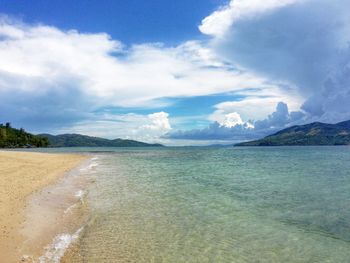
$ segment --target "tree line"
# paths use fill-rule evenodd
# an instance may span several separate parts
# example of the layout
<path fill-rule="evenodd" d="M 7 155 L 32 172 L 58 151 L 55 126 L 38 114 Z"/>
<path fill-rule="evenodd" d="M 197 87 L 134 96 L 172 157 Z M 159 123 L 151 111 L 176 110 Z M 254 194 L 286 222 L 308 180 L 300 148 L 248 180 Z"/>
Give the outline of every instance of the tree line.
<path fill-rule="evenodd" d="M 0 148 L 21 148 L 42 147 L 46 147 L 50 144 L 47 138 L 45 138 L 31 134 L 27 132 L 22 128 L 18 129 L 11 127 L 11 124 L 8 122 L 4 124 L 0 124 Z"/>

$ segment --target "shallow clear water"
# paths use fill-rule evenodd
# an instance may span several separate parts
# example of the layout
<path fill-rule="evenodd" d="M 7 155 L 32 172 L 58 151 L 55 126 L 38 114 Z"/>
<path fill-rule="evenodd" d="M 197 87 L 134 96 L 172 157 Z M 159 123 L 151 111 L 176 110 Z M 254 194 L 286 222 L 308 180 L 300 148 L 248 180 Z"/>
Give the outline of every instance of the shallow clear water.
<path fill-rule="evenodd" d="M 350 262 L 350 147 L 292 147 L 246 148 L 234 148 L 194 148 L 118 149 L 111 153 L 97 153 L 98 157 L 94 183 L 89 192 L 88 198 L 91 209 L 91 220 L 82 233 L 77 251 L 80 261 L 87 262 L 299 262 Z"/>

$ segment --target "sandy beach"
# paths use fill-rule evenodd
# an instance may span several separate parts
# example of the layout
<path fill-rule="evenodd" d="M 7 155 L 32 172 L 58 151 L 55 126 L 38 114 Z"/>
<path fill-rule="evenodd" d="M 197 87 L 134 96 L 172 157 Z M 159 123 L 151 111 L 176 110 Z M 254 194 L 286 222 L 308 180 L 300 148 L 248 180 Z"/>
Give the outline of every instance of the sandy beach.
<path fill-rule="evenodd" d="M 54 183 L 67 172 L 80 164 L 86 157 L 82 155 L 66 154 L 28 153 L 30 152 L 14 152 L 0 151 L 0 229 L 1 233 L 0 238 L 0 262 L 19 262 L 21 258 L 18 249 L 23 241 L 18 229 L 25 220 L 24 213 L 28 198 L 34 193 L 39 191 L 45 187 Z"/>

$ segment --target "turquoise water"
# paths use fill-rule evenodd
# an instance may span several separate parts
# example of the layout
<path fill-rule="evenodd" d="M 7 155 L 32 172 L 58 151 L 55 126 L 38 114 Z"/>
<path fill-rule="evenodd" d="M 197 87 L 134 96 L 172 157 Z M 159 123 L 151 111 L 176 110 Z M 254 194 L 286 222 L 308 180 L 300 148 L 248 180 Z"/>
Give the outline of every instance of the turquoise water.
<path fill-rule="evenodd" d="M 133 149 L 117 150 L 111 153 L 95 153 L 97 157 L 94 177 L 95 183 L 89 188 L 88 199 L 91 208 L 91 219 L 81 236 L 77 252 L 81 262 L 299 262 L 350 262 L 350 147 L 293 147 L 247 148 L 189 148 Z"/>

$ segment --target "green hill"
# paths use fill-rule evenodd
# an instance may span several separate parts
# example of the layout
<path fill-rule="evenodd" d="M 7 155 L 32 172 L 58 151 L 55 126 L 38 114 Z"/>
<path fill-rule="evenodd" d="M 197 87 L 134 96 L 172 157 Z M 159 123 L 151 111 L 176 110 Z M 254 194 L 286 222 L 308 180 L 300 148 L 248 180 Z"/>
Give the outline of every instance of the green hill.
<path fill-rule="evenodd" d="M 236 144 L 236 146 L 278 146 L 301 145 L 350 145 L 350 120 L 348 121 L 342 122 L 335 124 L 329 124 L 317 122 L 309 124 L 289 127 L 274 134 L 268 136 L 262 139 L 253 141 Z"/>
<path fill-rule="evenodd" d="M 112 140 L 97 137 L 85 136 L 87 135 L 73 134 L 53 135 L 47 134 L 40 134 L 40 136 L 48 139 L 50 147 L 158 147 L 164 145 L 158 144 L 150 144 L 133 140 L 116 139 Z"/>
<path fill-rule="evenodd" d="M 11 127 L 10 123 L 6 123 L 4 126 L 4 124 L 0 124 L 0 148 L 23 148 L 40 147 L 44 147 L 48 146 L 49 142 L 48 142 L 47 138 L 45 138 L 28 133 L 23 129 L 16 129 Z"/>

